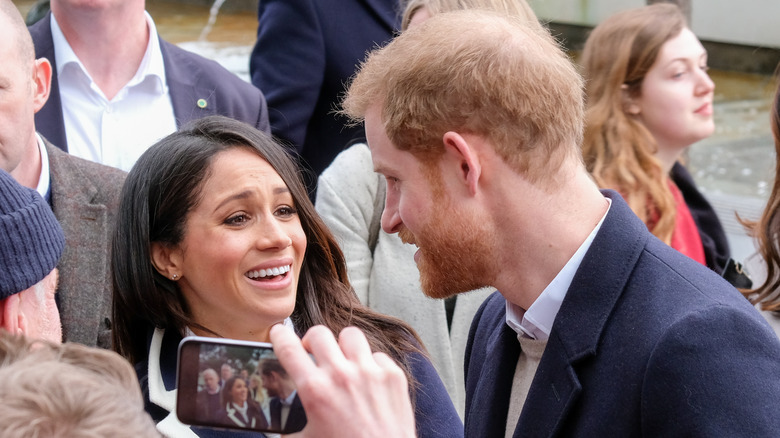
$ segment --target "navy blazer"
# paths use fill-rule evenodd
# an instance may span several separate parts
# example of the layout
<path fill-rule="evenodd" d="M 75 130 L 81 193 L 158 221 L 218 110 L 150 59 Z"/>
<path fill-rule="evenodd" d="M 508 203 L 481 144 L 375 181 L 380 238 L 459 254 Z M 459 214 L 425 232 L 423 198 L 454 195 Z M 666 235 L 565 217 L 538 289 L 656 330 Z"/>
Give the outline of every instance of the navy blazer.
<path fill-rule="evenodd" d="M 517 424 L 513 437 L 692 436 L 766 437 L 780 434 L 780 419 L 775 410 L 780 404 L 780 342 L 758 312 L 732 287 L 718 275 L 654 238 L 615 191 L 603 192 L 612 199 L 612 207 L 579 267 L 552 327 L 552 331 Z M 513 375 L 521 349 L 515 333 L 505 323 L 505 299 L 497 292 L 486 301 L 474 319 L 466 351 L 466 437 L 504 437 Z"/>
<path fill-rule="evenodd" d="M 250 61 L 250 72 L 253 84 L 264 91 L 268 101 L 271 132 L 278 138 L 296 150 L 306 165 L 319 175 L 352 140 L 365 137 L 363 126 L 345 128 L 346 119 L 333 113 L 339 106 L 340 98 L 359 64 L 370 50 L 389 41 L 399 24 L 398 0 L 260 0 L 258 11 L 258 36 Z M 307 182 L 310 188 L 317 184 L 315 179 Z"/>
<path fill-rule="evenodd" d="M 284 429 L 285 433 L 296 432 L 302 430 L 305 426 L 307 421 L 304 409 L 301 401 L 297 394 L 296 394 L 291 405 L 287 420 Z M 271 429 L 274 430 L 282 430 L 281 426 L 282 402 L 278 397 L 272 397 L 269 405 Z"/>
<path fill-rule="evenodd" d="M 265 98 L 259 90 L 227 70 L 216 62 L 187 51 L 165 41 L 160 38 L 160 45 L 164 63 L 166 79 L 178 128 L 189 121 L 212 115 L 221 115 L 245 122 L 267 133 L 270 132 Z M 57 72 L 51 28 L 51 12 L 29 28 L 35 48 L 37 58 L 45 57 L 51 62 L 53 69 L 51 91 L 48 101 L 35 116 L 36 129 L 51 142 L 66 151 L 68 150 Z M 199 107 L 197 103 L 201 98 L 206 100 L 205 108 Z"/>

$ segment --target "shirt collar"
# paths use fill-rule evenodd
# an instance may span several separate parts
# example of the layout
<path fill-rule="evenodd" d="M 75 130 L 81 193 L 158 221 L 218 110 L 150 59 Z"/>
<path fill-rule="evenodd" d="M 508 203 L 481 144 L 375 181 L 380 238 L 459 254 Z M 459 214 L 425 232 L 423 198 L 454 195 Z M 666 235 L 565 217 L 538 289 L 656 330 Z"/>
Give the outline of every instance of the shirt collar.
<path fill-rule="evenodd" d="M 154 92 L 158 94 L 167 93 L 167 83 L 165 77 L 165 68 L 158 34 L 152 17 L 145 11 L 145 17 L 149 34 L 149 41 L 140 65 L 134 77 L 125 85 L 124 89 L 140 84 L 148 78 L 152 78 L 154 86 Z M 62 75 L 66 67 L 71 65 L 81 71 L 88 79 L 91 84 L 93 80 L 66 39 L 53 13 L 51 19 L 51 30 L 54 48 L 55 63 L 58 77 Z"/>
<path fill-rule="evenodd" d="M 39 153 L 41 158 L 41 170 L 36 190 L 42 197 L 48 201 L 50 201 L 48 196 L 50 189 L 50 170 L 48 154 L 46 151 L 45 145 L 41 136 L 36 131 L 36 135 Z"/>
<path fill-rule="evenodd" d="M 283 405 L 290 406 L 292 405 L 297 394 L 297 390 L 293 390 L 289 396 L 281 401 Z"/>
<path fill-rule="evenodd" d="M 520 336 L 524 336 L 539 340 L 544 340 L 548 339 L 555 319 L 575 275 L 585 255 L 589 249 L 603 222 L 611 206 L 610 198 L 605 198 L 608 202 L 608 209 L 593 230 L 557 275 L 532 304 L 527 311 L 506 300 L 506 323 Z"/>

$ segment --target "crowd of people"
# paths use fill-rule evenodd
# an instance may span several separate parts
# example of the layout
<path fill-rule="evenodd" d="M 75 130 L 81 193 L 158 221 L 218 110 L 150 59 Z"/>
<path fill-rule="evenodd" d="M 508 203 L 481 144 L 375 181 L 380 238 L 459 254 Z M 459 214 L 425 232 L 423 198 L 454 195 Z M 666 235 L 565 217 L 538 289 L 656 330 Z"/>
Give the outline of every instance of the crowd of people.
<path fill-rule="evenodd" d="M 713 134 L 714 84 L 707 72 L 707 53 L 677 5 L 662 3 L 621 11 L 598 24 L 589 36 L 577 66 L 524 0 L 338 0 L 260 0 L 250 85 L 218 65 L 162 40 L 142 0 L 51 0 L 51 10 L 28 29 L 12 0 L 0 0 L 0 313 L 0 397 L 5 436 L 264 436 L 260 433 L 183 424 L 177 416 L 177 350 L 182 339 L 193 335 L 272 343 L 279 358 L 236 369 L 228 360 L 198 368 L 197 415 L 225 427 L 294 432 L 316 437 L 775 436 L 780 424 L 772 409 L 780 400 L 780 177 L 759 222 L 748 224 L 766 264 L 766 279 L 750 288 L 737 276 L 723 226 L 680 159 L 688 146 Z M 770 121 L 780 157 L 780 87 Z"/>
<path fill-rule="evenodd" d="M 248 368 L 242 368 L 238 374 L 234 373 L 233 366 L 226 362 L 221 365 L 221 377 L 214 368 L 207 368 L 200 373 L 195 405 L 200 424 L 275 431 L 294 432 L 300 431 L 306 425 L 306 416 L 295 385 L 285 370 L 276 359 L 263 359 L 256 364 L 251 372 Z"/>

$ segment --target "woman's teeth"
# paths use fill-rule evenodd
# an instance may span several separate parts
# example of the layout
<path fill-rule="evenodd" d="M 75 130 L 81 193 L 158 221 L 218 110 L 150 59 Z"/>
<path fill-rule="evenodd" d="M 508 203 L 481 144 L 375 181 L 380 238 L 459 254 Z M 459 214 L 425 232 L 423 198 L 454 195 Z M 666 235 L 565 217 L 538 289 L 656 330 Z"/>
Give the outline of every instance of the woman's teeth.
<path fill-rule="evenodd" d="M 255 279 L 275 276 L 282 275 L 290 271 L 291 267 L 290 265 L 286 265 L 286 266 L 250 271 L 245 274 L 248 278 Z"/>

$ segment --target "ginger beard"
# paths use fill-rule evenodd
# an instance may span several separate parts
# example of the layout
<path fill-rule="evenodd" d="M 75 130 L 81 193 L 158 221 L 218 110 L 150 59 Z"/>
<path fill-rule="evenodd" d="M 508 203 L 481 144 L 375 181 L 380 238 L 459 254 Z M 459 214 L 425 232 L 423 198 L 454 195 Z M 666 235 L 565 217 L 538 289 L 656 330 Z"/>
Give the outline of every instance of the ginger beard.
<path fill-rule="evenodd" d="M 443 299 L 459 293 L 474 290 L 488 285 L 494 268 L 491 257 L 495 247 L 492 235 L 482 223 L 457 215 L 453 215 L 448 208 L 433 206 L 431 215 L 418 234 L 413 233 L 403 225 L 398 234 L 403 242 L 416 245 L 420 249 L 417 262 L 422 290 L 427 297 Z"/>

